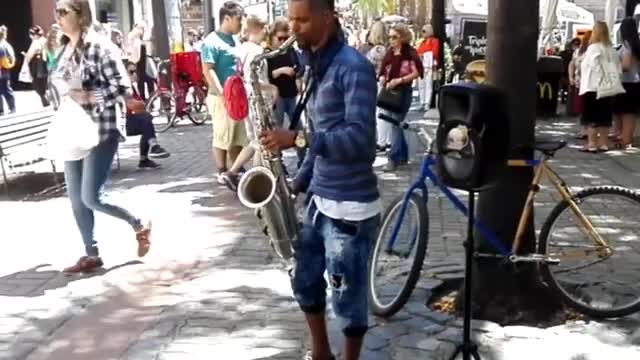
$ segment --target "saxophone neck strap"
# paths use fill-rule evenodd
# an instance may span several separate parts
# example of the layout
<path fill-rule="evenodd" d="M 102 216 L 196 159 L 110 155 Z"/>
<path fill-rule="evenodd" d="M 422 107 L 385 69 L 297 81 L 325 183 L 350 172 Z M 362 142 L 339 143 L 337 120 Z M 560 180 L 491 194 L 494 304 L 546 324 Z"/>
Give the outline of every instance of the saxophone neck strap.
<path fill-rule="evenodd" d="M 334 36 L 329 42 L 326 47 L 320 50 L 315 54 L 310 54 L 310 71 L 308 71 L 308 80 L 304 82 L 307 84 L 304 92 L 300 97 L 290 121 L 289 130 L 296 130 L 302 113 L 305 109 L 308 102 L 312 94 L 318 87 L 336 56 L 344 45 L 344 42 Z"/>

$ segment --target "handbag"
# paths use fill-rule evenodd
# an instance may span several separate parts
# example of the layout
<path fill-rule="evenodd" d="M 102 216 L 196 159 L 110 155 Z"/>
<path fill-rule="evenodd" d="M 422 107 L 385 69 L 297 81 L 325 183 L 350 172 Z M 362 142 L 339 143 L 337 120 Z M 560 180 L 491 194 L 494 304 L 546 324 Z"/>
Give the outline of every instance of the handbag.
<path fill-rule="evenodd" d="M 403 93 L 398 88 L 390 89 L 383 88 L 379 93 L 377 99 L 377 106 L 383 109 L 394 112 L 403 112 L 404 108 L 404 104 Z"/>
<path fill-rule="evenodd" d="M 29 64 L 28 62 L 24 61 L 23 61 L 19 74 L 18 81 L 24 83 L 31 83 L 33 82 L 33 78 L 30 71 Z"/>
<path fill-rule="evenodd" d="M 601 45 L 601 51 L 604 55 L 599 57 L 600 68 L 602 72 L 602 77 L 596 89 L 596 98 L 599 99 L 607 97 L 611 97 L 625 92 L 621 82 L 620 73 L 616 62 L 611 59 L 611 55 L 609 49 Z"/>
<path fill-rule="evenodd" d="M 54 114 L 51 121 L 47 135 L 47 139 L 48 155 L 51 160 L 68 161 L 73 161 L 80 160 L 86 157 L 94 147 L 98 145 L 99 141 L 99 131 L 97 123 L 93 121 L 92 117 L 86 112 L 84 108 L 71 98 L 67 96 L 61 100 L 59 108 Z"/>

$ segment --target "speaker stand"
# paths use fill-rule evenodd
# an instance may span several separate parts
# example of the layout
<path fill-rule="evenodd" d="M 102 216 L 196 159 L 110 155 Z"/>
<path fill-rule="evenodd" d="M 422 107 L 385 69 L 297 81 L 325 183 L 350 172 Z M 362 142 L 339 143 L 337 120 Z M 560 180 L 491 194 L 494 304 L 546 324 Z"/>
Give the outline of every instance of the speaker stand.
<path fill-rule="evenodd" d="M 451 356 L 449 360 L 454 360 L 461 353 L 463 360 L 472 360 L 470 359 L 480 360 L 477 345 L 471 341 L 471 328 L 472 310 L 471 312 L 472 303 L 471 299 L 472 287 L 474 240 L 475 206 L 475 192 L 470 191 L 468 195 L 468 217 L 467 240 L 464 244 L 465 250 L 465 259 L 464 304 L 463 335 L 463 342 L 457 346 L 455 353 Z"/>

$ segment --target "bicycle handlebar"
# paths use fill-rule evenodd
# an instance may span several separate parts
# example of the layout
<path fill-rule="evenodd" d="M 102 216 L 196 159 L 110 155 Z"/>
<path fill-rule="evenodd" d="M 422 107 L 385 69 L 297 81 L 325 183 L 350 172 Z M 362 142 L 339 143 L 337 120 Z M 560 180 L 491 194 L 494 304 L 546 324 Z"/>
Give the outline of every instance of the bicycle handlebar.
<path fill-rule="evenodd" d="M 378 118 L 402 129 L 416 133 L 418 139 L 429 153 L 433 152 L 433 140 L 424 128 L 415 124 L 411 123 L 402 122 L 393 118 L 393 117 L 389 115 L 384 113 L 378 114 Z"/>

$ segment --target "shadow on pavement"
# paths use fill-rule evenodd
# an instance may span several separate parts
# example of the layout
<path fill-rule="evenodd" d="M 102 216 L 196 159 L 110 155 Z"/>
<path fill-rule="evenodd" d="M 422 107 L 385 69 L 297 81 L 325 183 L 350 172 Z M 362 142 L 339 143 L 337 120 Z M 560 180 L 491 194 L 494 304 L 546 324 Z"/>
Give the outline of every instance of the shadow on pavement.
<path fill-rule="evenodd" d="M 50 264 L 43 264 L 21 271 L 10 274 L 0 277 L 0 296 L 17 297 L 37 297 L 45 295 L 45 291 L 53 290 L 65 287 L 70 283 L 74 281 L 95 277 L 102 276 L 112 271 L 128 266 L 143 264 L 141 261 L 135 260 L 107 268 L 103 268 L 91 273 L 81 274 L 74 276 L 65 276 L 60 270 L 42 270 L 50 267 Z"/>

